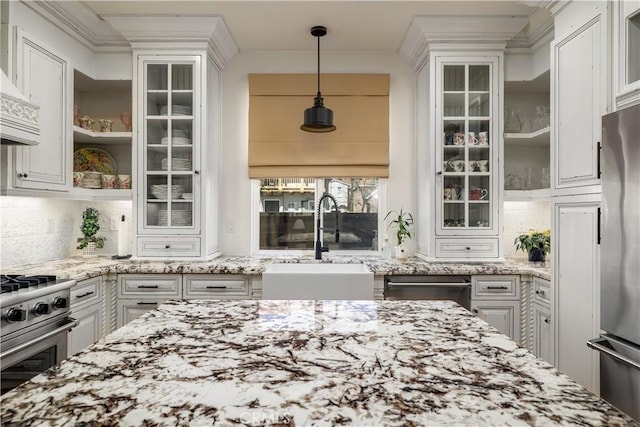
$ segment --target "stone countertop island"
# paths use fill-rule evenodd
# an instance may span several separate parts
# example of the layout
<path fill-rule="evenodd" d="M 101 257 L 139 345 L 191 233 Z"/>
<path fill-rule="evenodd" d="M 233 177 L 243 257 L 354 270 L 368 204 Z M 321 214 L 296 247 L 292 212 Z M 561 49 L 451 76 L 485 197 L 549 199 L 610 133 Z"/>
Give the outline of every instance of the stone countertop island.
<path fill-rule="evenodd" d="M 322 426 L 327 425 L 379 426 L 400 425 L 490 425 L 634 425 L 634 421 L 528 352 L 453 302 L 437 301 L 240 301 L 172 301 L 123 327 L 91 347 L 1 397 L 0 403 L 2 424 L 31 425 L 256 425 Z"/>

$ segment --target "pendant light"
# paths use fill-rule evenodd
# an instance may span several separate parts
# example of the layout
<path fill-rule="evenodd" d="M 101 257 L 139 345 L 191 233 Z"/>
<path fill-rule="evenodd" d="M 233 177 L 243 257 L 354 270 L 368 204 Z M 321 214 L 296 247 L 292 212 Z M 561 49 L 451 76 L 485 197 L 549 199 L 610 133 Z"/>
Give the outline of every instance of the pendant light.
<path fill-rule="evenodd" d="M 333 123 L 333 111 L 324 107 L 320 89 L 320 38 L 327 34 L 327 29 L 323 26 L 315 26 L 311 28 L 311 35 L 317 38 L 318 47 L 317 48 L 317 65 L 318 69 L 317 74 L 317 84 L 318 88 L 313 107 L 306 109 L 304 113 L 304 122 L 300 127 L 303 131 L 319 133 L 336 131 L 336 127 Z"/>

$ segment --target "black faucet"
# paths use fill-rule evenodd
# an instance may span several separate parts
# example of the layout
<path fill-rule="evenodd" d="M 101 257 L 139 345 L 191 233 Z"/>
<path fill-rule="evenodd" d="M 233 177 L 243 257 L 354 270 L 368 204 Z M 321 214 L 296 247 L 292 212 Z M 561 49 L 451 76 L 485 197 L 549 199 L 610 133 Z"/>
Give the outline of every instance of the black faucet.
<path fill-rule="evenodd" d="M 331 194 L 325 193 L 320 198 L 318 203 L 317 222 L 317 239 L 315 243 L 315 259 L 320 260 L 322 259 L 322 252 L 328 252 L 329 248 L 322 245 L 322 235 L 323 229 L 321 226 L 321 213 L 322 203 L 325 198 L 330 198 L 333 202 L 335 206 L 336 212 L 336 218 L 335 241 L 337 243 L 339 243 L 339 230 L 338 226 L 339 212 L 338 205 L 336 199 Z"/>

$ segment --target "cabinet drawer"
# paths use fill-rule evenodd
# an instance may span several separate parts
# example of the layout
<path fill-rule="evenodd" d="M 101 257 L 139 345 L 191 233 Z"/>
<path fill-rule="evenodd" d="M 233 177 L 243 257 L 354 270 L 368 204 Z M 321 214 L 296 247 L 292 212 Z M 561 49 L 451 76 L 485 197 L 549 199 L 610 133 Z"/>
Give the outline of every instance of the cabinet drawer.
<path fill-rule="evenodd" d="M 166 238 L 150 237 L 137 238 L 137 250 L 139 256 L 172 257 L 195 257 L 200 256 L 200 239 L 196 237 L 170 237 Z"/>
<path fill-rule="evenodd" d="M 545 306 L 550 307 L 550 282 L 546 280 L 538 278 L 533 278 L 532 285 L 533 283 L 533 303 L 537 303 Z"/>
<path fill-rule="evenodd" d="M 224 275 L 190 274 L 184 274 L 184 299 L 233 299 L 250 298 L 251 294 L 250 279 L 244 276 Z"/>
<path fill-rule="evenodd" d="M 496 258 L 498 255 L 498 239 L 436 239 L 436 257 L 441 258 Z"/>
<path fill-rule="evenodd" d="M 98 276 L 87 280 L 79 281 L 75 287 L 70 290 L 70 305 L 72 309 L 82 305 L 89 305 L 100 301 L 102 296 L 102 276 Z"/>
<path fill-rule="evenodd" d="M 472 299 L 509 300 L 519 299 L 520 293 L 520 283 L 519 276 L 503 275 L 496 275 L 494 276 L 472 276 Z"/>
<path fill-rule="evenodd" d="M 159 275 L 143 274 L 139 275 L 135 274 L 118 275 L 118 296 L 128 298 L 133 297 L 156 298 L 180 298 L 182 293 L 181 290 L 181 274 L 165 274 Z"/>

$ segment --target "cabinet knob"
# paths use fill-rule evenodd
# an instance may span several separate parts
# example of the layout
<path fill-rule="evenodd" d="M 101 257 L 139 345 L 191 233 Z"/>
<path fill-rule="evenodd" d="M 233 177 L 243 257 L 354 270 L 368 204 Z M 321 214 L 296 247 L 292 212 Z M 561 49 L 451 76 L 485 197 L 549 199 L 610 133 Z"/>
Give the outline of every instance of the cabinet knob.
<path fill-rule="evenodd" d="M 442 171 L 439 171 L 435 174 L 440 175 L 444 174 L 443 173 Z"/>
<path fill-rule="evenodd" d="M 478 309 L 473 309 L 472 312 L 476 314 L 480 313 L 479 312 Z"/>
<path fill-rule="evenodd" d="M 167 244 L 166 246 L 165 244 L 165 249 L 169 249 L 170 247 L 171 246 Z"/>
<path fill-rule="evenodd" d="M 201 174 L 200 173 L 200 171 L 198 170 L 194 170 L 194 173 L 197 175 Z"/>
<path fill-rule="evenodd" d="M 547 317 L 546 319 L 545 317 L 544 322 L 548 324 L 549 322 L 550 324 L 550 321 Z"/>
<path fill-rule="evenodd" d="M 468 246 L 464 248 L 467 250 L 471 250 L 471 247 Z"/>
<path fill-rule="evenodd" d="M 28 174 L 24 173 L 18 173 L 18 178 L 27 178 L 28 176 Z"/>

